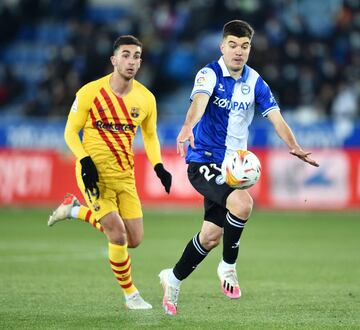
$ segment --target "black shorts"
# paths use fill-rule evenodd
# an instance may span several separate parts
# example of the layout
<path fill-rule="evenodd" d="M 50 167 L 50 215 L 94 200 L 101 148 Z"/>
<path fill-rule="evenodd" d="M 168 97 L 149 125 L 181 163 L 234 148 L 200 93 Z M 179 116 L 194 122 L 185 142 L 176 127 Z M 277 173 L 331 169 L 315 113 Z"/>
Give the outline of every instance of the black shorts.
<path fill-rule="evenodd" d="M 224 222 L 227 211 L 226 206 L 226 201 L 229 194 L 235 190 L 227 185 L 222 178 L 220 166 L 215 164 L 203 163 L 195 163 L 193 162 L 189 164 L 187 172 L 189 180 L 194 188 L 204 197 L 204 220 L 211 222 L 221 227 L 223 227 Z"/>

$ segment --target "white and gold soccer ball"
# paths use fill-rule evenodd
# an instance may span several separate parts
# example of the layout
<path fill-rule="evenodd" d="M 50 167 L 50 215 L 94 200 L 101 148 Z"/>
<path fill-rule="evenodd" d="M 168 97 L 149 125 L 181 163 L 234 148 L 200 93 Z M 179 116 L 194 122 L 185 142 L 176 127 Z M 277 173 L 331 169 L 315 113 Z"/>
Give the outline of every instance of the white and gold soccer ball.
<path fill-rule="evenodd" d="M 259 160 L 255 154 L 250 151 L 246 150 L 238 150 L 226 155 L 223 161 L 221 171 L 226 183 L 231 187 L 237 189 L 247 189 L 251 187 L 259 180 L 261 173 L 261 165 Z"/>

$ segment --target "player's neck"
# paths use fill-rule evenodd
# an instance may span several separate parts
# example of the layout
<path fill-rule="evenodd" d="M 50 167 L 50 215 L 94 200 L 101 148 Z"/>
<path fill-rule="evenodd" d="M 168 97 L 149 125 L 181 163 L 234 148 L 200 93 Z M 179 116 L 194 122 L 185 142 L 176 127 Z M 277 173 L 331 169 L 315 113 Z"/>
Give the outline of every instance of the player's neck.
<path fill-rule="evenodd" d="M 237 71 L 230 70 L 229 68 L 228 68 L 230 75 L 230 76 L 236 80 L 238 80 L 241 76 L 243 71 L 243 67 L 241 70 Z"/>
<path fill-rule="evenodd" d="M 226 64 L 225 60 L 224 62 L 226 67 L 230 75 L 233 79 L 238 80 L 241 76 L 244 69 L 244 65 L 241 69 L 234 71 L 236 70 L 232 70 L 230 66 Z"/>
<path fill-rule="evenodd" d="M 122 97 L 128 94 L 132 89 L 133 83 L 133 79 L 127 80 L 120 76 L 113 73 L 110 77 L 109 83 L 112 90 L 118 97 Z"/>

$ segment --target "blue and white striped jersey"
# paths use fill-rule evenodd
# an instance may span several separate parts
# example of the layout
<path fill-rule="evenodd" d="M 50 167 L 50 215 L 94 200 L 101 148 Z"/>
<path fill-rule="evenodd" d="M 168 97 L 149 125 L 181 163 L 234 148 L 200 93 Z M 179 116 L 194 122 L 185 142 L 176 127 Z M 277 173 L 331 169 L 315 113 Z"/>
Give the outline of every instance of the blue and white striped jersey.
<path fill-rule="evenodd" d="M 257 72 L 246 64 L 243 69 L 242 76 L 237 80 L 231 77 L 222 57 L 218 61 L 214 61 L 203 68 L 197 73 L 190 99 L 197 93 L 207 93 L 210 97 L 209 101 L 204 114 L 193 130 L 195 141 L 195 150 L 189 146 L 186 157 L 186 162 L 200 162 L 221 164 L 224 157 L 225 153 L 241 149 L 247 149 L 248 132 L 248 128 L 253 119 L 255 108 L 263 114 L 264 118 L 270 112 L 279 108 L 273 96 L 269 87 Z"/>

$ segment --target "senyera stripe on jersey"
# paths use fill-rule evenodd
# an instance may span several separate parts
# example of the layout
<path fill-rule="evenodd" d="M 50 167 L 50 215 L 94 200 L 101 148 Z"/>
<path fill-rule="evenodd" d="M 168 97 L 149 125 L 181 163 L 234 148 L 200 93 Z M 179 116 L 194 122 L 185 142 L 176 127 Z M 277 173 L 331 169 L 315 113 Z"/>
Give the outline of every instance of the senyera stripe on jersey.
<path fill-rule="evenodd" d="M 110 98 L 108 94 L 104 88 L 103 87 L 100 91 L 100 92 L 107 104 L 110 110 L 115 122 L 115 124 L 120 125 L 121 125 L 120 119 L 119 118 L 115 109 L 115 107 Z M 133 128 L 133 123 L 130 117 L 126 108 L 125 104 L 123 102 L 120 105 L 121 108 L 129 125 Z M 129 133 L 125 132 L 124 133 L 128 140 L 130 148 L 132 147 L 132 139 Z M 118 96 L 117 99 L 119 99 Z"/>
<path fill-rule="evenodd" d="M 132 125 L 133 123 L 131 119 L 125 104 L 123 100 L 123 98 L 116 96 L 116 97 L 121 108 L 124 114 L 129 125 Z"/>
<path fill-rule="evenodd" d="M 119 135 L 115 132 L 111 130 L 109 130 L 110 133 L 116 141 L 123 151 L 125 155 L 127 160 L 130 167 L 131 169 L 134 166 L 129 157 L 129 153 L 128 153 L 124 144 Z M 105 124 L 109 124 L 109 121 L 105 114 L 97 97 L 94 99 L 94 103 L 102 120 Z M 117 124 L 116 121 L 115 124 Z"/>
<path fill-rule="evenodd" d="M 116 158 L 117 161 L 122 170 L 125 170 L 120 157 L 118 153 L 110 140 L 109 140 L 104 131 L 99 128 L 98 127 L 98 131 L 101 137 L 105 142 L 108 146 L 109 148 Z M 95 117 L 92 109 L 90 109 L 90 113 L 89 111 L 92 120 L 93 126 L 96 127 L 96 119 Z"/>

